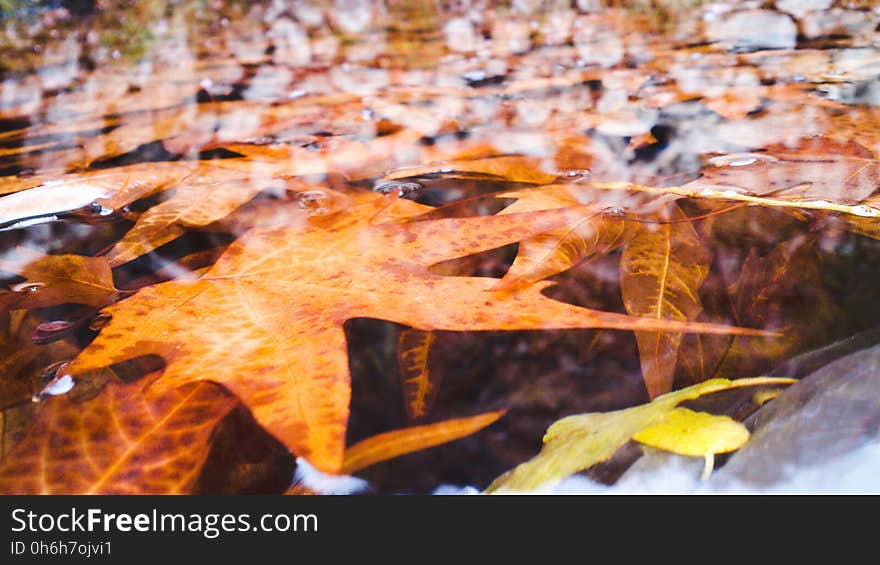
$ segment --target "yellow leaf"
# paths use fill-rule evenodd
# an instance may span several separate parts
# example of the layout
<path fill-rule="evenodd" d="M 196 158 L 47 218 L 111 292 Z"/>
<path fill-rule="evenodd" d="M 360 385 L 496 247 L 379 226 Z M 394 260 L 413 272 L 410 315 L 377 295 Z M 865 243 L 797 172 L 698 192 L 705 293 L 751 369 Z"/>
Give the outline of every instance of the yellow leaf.
<path fill-rule="evenodd" d="M 644 428 L 632 436 L 634 440 L 655 448 L 687 456 L 704 456 L 708 454 L 725 453 L 738 449 L 749 439 L 749 433 L 744 425 L 726 416 L 718 416 L 703 412 L 697 412 L 684 408 L 676 408 L 669 413 L 666 419 L 656 424 Z"/>
<path fill-rule="evenodd" d="M 715 454 L 736 450 L 748 441 L 750 435 L 745 426 L 726 416 L 717 416 L 703 412 L 696 412 L 683 408 L 676 408 L 663 421 L 646 428 L 633 435 L 632 439 L 649 446 L 686 456 L 703 456 L 706 462 L 702 479 L 707 479 L 712 470 Z"/>
<path fill-rule="evenodd" d="M 550 427 L 544 437 L 544 446 L 537 456 L 496 479 L 486 490 L 490 493 L 532 491 L 545 486 L 549 486 L 575 473 L 607 460 L 623 445 L 641 431 L 664 422 L 681 402 L 708 394 L 739 387 L 773 384 L 782 385 L 794 383 L 793 379 L 759 377 L 733 381 L 725 379 L 714 379 L 657 397 L 651 403 L 608 413 L 590 413 L 563 418 Z"/>

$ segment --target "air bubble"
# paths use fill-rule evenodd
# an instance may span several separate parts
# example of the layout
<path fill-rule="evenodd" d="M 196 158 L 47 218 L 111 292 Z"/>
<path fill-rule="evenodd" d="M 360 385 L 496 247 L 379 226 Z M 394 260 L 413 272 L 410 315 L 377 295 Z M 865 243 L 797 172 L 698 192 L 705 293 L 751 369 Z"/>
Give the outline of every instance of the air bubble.
<path fill-rule="evenodd" d="M 740 167 L 752 165 L 759 161 L 768 162 L 778 162 L 776 158 L 771 156 L 753 153 L 733 153 L 714 157 L 708 160 L 709 163 L 717 167 L 723 167 L 727 166 L 734 167 Z"/>
<path fill-rule="evenodd" d="M 851 208 L 852 214 L 862 217 L 876 217 L 880 216 L 880 210 L 866 205 L 856 205 Z"/>
<path fill-rule="evenodd" d="M 67 393 L 74 387 L 75 383 L 71 375 L 63 375 L 49 383 L 49 384 L 41 390 L 41 395 L 59 395 Z"/>
<path fill-rule="evenodd" d="M 96 316 L 92 320 L 89 325 L 89 329 L 94 331 L 98 331 L 108 325 L 112 319 L 112 315 L 105 313 L 101 313 Z"/>
<path fill-rule="evenodd" d="M 326 192 L 319 190 L 311 190 L 307 191 L 304 191 L 297 194 L 297 203 L 301 208 L 306 209 L 312 214 L 318 215 L 327 213 L 328 209 L 324 205 L 324 201 L 328 199 L 328 195 Z"/>
<path fill-rule="evenodd" d="M 587 178 L 591 173 L 590 169 L 569 169 L 561 171 L 557 173 L 559 177 L 563 178 L 569 181 L 576 182 Z"/>
<path fill-rule="evenodd" d="M 47 396 L 64 394 L 70 391 L 74 387 L 75 382 L 70 374 L 58 374 L 63 370 L 68 361 L 61 361 L 52 364 L 45 368 L 42 381 L 46 383 L 41 390 L 32 396 L 31 400 L 35 403 L 39 402 Z"/>
<path fill-rule="evenodd" d="M 31 282 L 29 283 L 21 283 L 11 286 L 11 290 L 15 292 L 26 293 L 34 293 L 38 292 L 40 288 L 46 287 L 46 284 L 41 282 Z"/>
<path fill-rule="evenodd" d="M 418 183 L 413 182 L 391 181 L 378 182 L 373 188 L 373 191 L 385 194 L 390 194 L 396 192 L 398 196 L 403 197 L 407 196 L 422 190 L 422 186 Z"/>

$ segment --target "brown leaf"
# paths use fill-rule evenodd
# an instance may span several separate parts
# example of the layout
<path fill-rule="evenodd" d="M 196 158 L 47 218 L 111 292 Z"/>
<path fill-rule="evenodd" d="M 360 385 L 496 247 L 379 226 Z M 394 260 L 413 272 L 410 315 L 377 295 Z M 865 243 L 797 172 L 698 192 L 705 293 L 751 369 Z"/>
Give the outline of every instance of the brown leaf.
<path fill-rule="evenodd" d="M 0 492 L 7 494 L 181 494 L 190 491 L 209 452 L 211 433 L 215 426 L 237 403 L 235 398 L 210 383 L 191 383 L 176 389 L 144 389 L 144 382 L 139 381 L 126 385 L 108 383 L 98 397 L 79 405 L 65 397 L 52 397 L 45 401 L 29 434 L 0 461 Z"/>
<path fill-rule="evenodd" d="M 398 357 L 403 386 L 405 407 L 408 417 L 414 420 L 426 417 L 430 411 L 437 396 L 441 380 L 441 374 L 431 368 L 429 361 L 432 344 L 436 339 L 436 333 L 410 329 L 402 329 L 399 335 L 398 344 Z"/>
<path fill-rule="evenodd" d="M 182 235 L 187 227 L 203 227 L 223 219 L 270 185 L 268 181 L 261 181 L 255 178 L 234 178 L 229 180 L 212 181 L 205 183 L 186 183 L 177 187 L 169 199 L 149 209 L 139 217 L 135 225 L 106 255 L 108 262 L 114 267 L 135 259 Z"/>
<path fill-rule="evenodd" d="M 822 282 L 822 271 L 814 240 L 800 236 L 776 246 L 766 257 L 752 249 L 743 264 L 738 279 L 728 288 L 733 300 L 737 321 L 781 333 L 776 337 L 767 337 L 744 339 L 733 337 L 716 371 L 715 376 L 731 375 L 737 371 L 751 373 L 764 371 L 802 351 L 825 342 L 833 331 L 840 312 Z"/>
<path fill-rule="evenodd" d="M 590 211 L 569 226 L 541 234 L 521 242 L 514 262 L 495 290 L 507 290 L 539 281 L 566 270 L 594 254 L 606 254 L 624 244 L 634 232 L 634 226 L 620 214 L 612 212 L 602 204 L 595 204 Z M 550 209 L 579 204 L 582 191 L 562 185 L 553 185 L 533 189 L 499 194 L 498 198 L 517 198 L 516 202 L 503 210 L 500 214 L 518 213 Z"/>
<path fill-rule="evenodd" d="M 18 256 L 14 259 L 0 261 L 0 269 L 24 277 L 27 281 L 13 285 L 11 291 L 0 296 L 0 303 L 4 302 L 8 308 L 30 309 L 68 303 L 86 304 L 98 308 L 105 306 L 114 300 L 119 291 L 115 288 L 110 266 L 105 258 L 74 255 L 45 255 L 19 246 L 16 251 Z"/>
<path fill-rule="evenodd" d="M 701 178 L 683 187 L 693 189 L 725 187 L 760 196 L 784 193 L 792 194 L 801 200 L 824 200 L 840 204 L 853 204 L 861 202 L 873 194 L 880 185 L 880 161 L 875 160 L 871 152 L 850 142 L 842 143 L 829 139 L 808 138 L 800 141 L 797 146 L 785 148 L 770 148 L 767 152 L 730 155 L 715 159 L 713 165 L 703 169 Z"/>
<path fill-rule="evenodd" d="M 673 204 L 673 209 L 667 220 L 657 224 L 645 223 L 624 249 L 621 259 L 621 292 L 626 309 L 630 314 L 647 316 L 659 320 L 695 320 L 702 309 L 699 290 L 708 273 L 711 257 L 694 228 L 677 205 Z M 653 398 L 671 390 L 682 334 L 666 332 L 637 332 L 636 336 L 640 353 L 643 376 L 649 396 Z"/>

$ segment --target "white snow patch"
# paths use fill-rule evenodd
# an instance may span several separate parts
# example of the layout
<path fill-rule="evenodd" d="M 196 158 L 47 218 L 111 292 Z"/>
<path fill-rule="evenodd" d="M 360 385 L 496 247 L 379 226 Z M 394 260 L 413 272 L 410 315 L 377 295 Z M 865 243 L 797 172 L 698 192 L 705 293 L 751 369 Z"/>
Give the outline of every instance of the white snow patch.
<path fill-rule="evenodd" d="M 305 459 L 300 457 L 296 459 L 297 466 L 294 478 L 294 483 L 299 483 L 319 494 L 328 495 L 344 495 L 360 493 L 368 489 L 367 481 L 353 476 L 328 474 L 318 470 Z"/>

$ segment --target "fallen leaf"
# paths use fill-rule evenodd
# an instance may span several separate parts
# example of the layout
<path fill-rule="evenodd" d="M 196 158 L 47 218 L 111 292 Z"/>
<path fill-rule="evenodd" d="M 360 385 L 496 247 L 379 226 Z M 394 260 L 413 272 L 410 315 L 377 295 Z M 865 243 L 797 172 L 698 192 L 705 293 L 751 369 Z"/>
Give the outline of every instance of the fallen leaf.
<path fill-rule="evenodd" d="M 380 434 L 361 441 L 346 449 L 341 474 L 352 474 L 362 469 L 383 461 L 409 453 L 425 449 L 462 438 L 476 432 L 493 423 L 504 414 L 503 410 L 470 417 L 444 421 L 432 424 L 409 427 Z"/>
<path fill-rule="evenodd" d="M 506 155 L 468 160 L 452 160 L 424 165 L 398 168 L 385 174 L 384 180 L 398 180 L 412 178 L 429 177 L 443 174 L 443 178 L 460 178 L 494 180 L 500 180 L 533 184 L 547 184 L 559 179 L 563 174 L 555 170 L 545 171 L 543 166 L 543 160 L 538 158 L 515 155 Z"/>
<path fill-rule="evenodd" d="M 194 485 L 210 450 L 210 435 L 217 424 L 237 403 L 236 399 L 213 384 L 201 382 L 187 384 L 179 388 L 158 390 L 138 381 L 125 385 L 108 383 L 98 396 L 80 405 L 61 395 L 44 400 L 36 420 L 25 438 L 13 447 L 0 462 L 0 493 L 9 494 L 185 494 Z"/>
<path fill-rule="evenodd" d="M 430 273 L 429 267 L 439 262 L 498 247 L 569 224 L 586 211 L 582 207 L 500 216 L 376 223 L 391 208 L 413 203 L 372 195 L 364 202 L 313 224 L 251 230 L 228 248 L 210 271 L 197 281 L 172 281 L 140 290 L 133 296 L 106 309 L 113 319 L 67 369 L 74 375 L 141 355 L 158 354 L 168 362 L 163 376 L 152 386 L 170 389 L 199 379 L 222 383 L 251 409 L 259 423 L 295 453 L 325 472 L 337 472 L 342 463 L 350 393 L 349 374 L 343 323 L 350 318 L 371 317 L 389 320 L 418 329 L 462 331 L 598 327 L 648 331 L 665 330 L 755 333 L 744 329 L 639 318 L 576 307 L 549 299 L 540 293 L 550 283 L 540 283 L 514 293 L 491 293 L 496 280 L 476 277 L 444 277 Z"/>
<path fill-rule="evenodd" d="M 431 368 L 429 361 L 431 347 L 436 339 L 436 333 L 405 328 L 400 332 L 398 340 L 398 357 L 404 396 L 405 408 L 409 419 L 420 419 L 427 416 L 433 404 L 439 390 L 440 380 L 438 373 Z"/>
<path fill-rule="evenodd" d="M 665 421 L 681 402 L 728 389 L 748 386 L 792 384 L 795 380 L 763 377 L 734 380 L 714 379 L 680 390 L 661 395 L 648 404 L 607 413 L 592 413 L 566 417 L 554 423 L 548 430 L 543 440 L 544 446 L 538 455 L 498 478 L 486 489 L 488 493 L 531 491 L 549 486 L 573 474 L 609 459 L 617 450 L 641 431 Z"/>
<path fill-rule="evenodd" d="M 715 454 L 737 450 L 749 440 L 749 432 L 744 425 L 727 416 L 718 416 L 703 412 L 697 412 L 684 408 L 674 408 L 664 420 L 642 429 L 632 436 L 633 440 L 648 446 L 681 455 L 697 457 L 704 457 L 706 462 L 702 479 L 707 479 L 712 470 Z"/>
<path fill-rule="evenodd" d="M 659 320 L 695 320 L 702 310 L 699 291 L 709 271 L 711 255 L 699 235 L 678 206 L 673 204 L 672 213 L 657 223 L 642 223 L 623 251 L 620 270 L 621 292 L 625 308 L 630 314 L 646 316 Z M 671 391 L 682 333 L 656 332 L 637 332 L 636 337 L 640 354 L 643 377 L 650 398 Z"/>
<path fill-rule="evenodd" d="M 759 196 L 792 193 L 800 200 L 823 200 L 840 204 L 857 204 L 871 196 L 880 187 L 880 162 L 875 159 L 870 151 L 851 142 L 843 143 L 824 138 L 805 138 L 793 147 L 772 147 L 762 153 L 748 153 L 722 156 L 713 160 L 711 165 L 702 170 L 701 178 L 684 186 L 693 189 L 708 189 L 727 188 Z"/>
<path fill-rule="evenodd" d="M 602 204 L 595 204 L 590 212 L 570 225 L 521 241 L 515 260 L 495 289 L 507 290 L 536 282 L 566 270 L 595 254 L 606 254 L 626 243 L 636 229 L 620 214 L 609 212 L 609 207 Z M 500 214 L 520 213 L 581 204 L 583 196 L 576 189 L 562 185 L 551 185 L 529 190 L 506 192 L 497 195 L 498 198 L 517 198 L 515 202 L 500 212 Z"/>
<path fill-rule="evenodd" d="M 7 308 L 29 309 L 68 303 L 84 304 L 99 308 L 111 303 L 120 292 L 115 288 L 111 269 L 105 258 L 74 255 L 47 255 L 22 247 L 17 247 L 15 258 L 0 261 L 0 270 L 25 277 L 25 281 L 12 286 L 10 291 L 0 294 L 0 303 Z"/>

